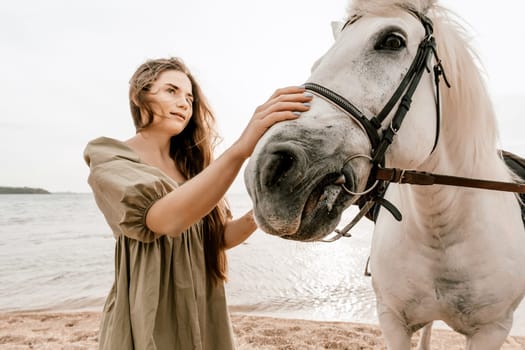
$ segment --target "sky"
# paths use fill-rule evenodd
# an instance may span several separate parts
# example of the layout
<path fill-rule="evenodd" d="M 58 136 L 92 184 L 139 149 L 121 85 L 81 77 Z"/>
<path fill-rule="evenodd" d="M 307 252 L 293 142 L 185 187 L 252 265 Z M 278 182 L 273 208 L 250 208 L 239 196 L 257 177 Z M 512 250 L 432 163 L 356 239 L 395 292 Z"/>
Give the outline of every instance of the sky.
<path fill-rule="evenodd" d="M 24 186 L 44 188 L 53 192 L 90 192 L 86 181 L 89 171 L 81 156 L 88 140 L 103 136 L 125 140 L 134 134 L 127 97 L 129 77 L 143 61 L 150 58 L 173 56 L 182 57 L 197 78 L 217 115 L 219 129 L 223 137 L 220 149 L 225 149 L 239 136 L 257 106 L 261 104 L 279 87 L 302 84 L 308 77 L 311 65 L 332 45 L 331 21 L 343 19 L 348 0 L 274 0 L 256 1 L 229 0 L 153 1 L 119 0 L 28 0 L 24 1 L 2 1 L 0 7 L 0 186 Z M 496 3 L 473 0 L 442 0 L 441 4 L 452 9 L 464 19 L 487 72 L 487 83 L 493 96 L 508 114 L 499 117 L 503 145 L 513 151 L 525 151 L 517 122 L 524 126 L 517 110 L 522 110 L 525 118 L 525 74 L 523 70 L 525 28 L 522 24 L 525 2 L 518 0 L 501 0 Z M 513 109 L 502 101 L 511 101 Z"/>

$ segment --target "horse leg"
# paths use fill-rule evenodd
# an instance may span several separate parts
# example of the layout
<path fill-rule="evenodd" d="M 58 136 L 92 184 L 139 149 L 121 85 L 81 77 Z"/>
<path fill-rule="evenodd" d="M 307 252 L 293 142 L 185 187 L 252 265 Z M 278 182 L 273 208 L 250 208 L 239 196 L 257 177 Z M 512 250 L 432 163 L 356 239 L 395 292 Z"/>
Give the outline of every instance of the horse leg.
<path fill-rule="evenodd" d="M 422 328 L 421 333 L 417 347 L 417 350 L 430 350 L 430 343 L 432 327 L 433 322 L 430 322 Z"/>
<path fill-rule="evenodd" d="M 411 344 L 410 342 L 412 334 L 408 330 L 406 324 L 391 310 L 384 306 L 378 305 L 377 309 L 380 327 L 388 350 L 410 350 Z"/>
<path fill-rule="evenodd" d="M 483 326 L 475 333 L 473 335 L 467 336 L 467 350 L 499 350 L 505 341 L 510 331 L 512 324 L 512 319 L 509 319 L 502 322 L 488 324 Z"/>

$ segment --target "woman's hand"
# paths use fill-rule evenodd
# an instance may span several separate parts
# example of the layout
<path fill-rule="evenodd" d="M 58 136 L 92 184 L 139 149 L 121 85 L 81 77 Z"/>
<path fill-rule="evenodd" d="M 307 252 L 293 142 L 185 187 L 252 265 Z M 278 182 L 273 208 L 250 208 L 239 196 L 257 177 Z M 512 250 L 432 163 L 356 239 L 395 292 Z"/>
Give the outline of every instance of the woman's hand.
<path fill-rule="evenodd" d="M 257 228 L 257 226 L 253 216 L 253 210 L 251 210 L 245 214 L 241 217 L 237 219 L 228 221 L 225 227 L 224 234 L 224 248 L 229 249 L 234 247 L 244 242 Z"/>
<path fill-rule="evenodd" d="M 306 93 L 304 87 L 286 87 L 275 91 L 273 95 L 263 104 L 256 109 L 249 123 L 239 138 L 233 146 L 242 158 L 248 158 L 252 153 L 258 141 L 269 128 L 276 123 L 286 120 L 292 120 L 298 118 L 301 112 L 307 111 L 310 107 L 308 103 L 312 98 L 311 93 Z"/>

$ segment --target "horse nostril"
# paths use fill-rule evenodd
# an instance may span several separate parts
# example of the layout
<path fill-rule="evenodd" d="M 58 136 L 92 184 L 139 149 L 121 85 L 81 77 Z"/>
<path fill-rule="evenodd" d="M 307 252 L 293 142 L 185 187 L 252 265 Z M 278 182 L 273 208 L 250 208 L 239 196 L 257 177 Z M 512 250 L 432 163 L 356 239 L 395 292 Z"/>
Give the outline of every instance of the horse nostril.
<path fill-rule="evenodd" d="M 296 159 L 292 153 L 285 151 L 276 151 L 269 156 L 265 163 L 264 170 L 264 174 L 263 178 L 266 186 L 270 187 L 274 186 L 279 183 L 282 179 L 286 177 L 288 173 L 293 167 L 296 161 Z"/>

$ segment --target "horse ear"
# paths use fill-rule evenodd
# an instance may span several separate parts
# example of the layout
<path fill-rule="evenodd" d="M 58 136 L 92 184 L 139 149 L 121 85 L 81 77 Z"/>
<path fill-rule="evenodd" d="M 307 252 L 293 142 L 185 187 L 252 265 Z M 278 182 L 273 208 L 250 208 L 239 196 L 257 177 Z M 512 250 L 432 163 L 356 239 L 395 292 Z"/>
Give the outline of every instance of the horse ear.
<path fill-rule="evenodd" d="M 344 22 L 338 21 L 332 21 L 331 24 L 333 37 L 336 39 L 338 38 L 344 25 Z"/>

